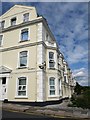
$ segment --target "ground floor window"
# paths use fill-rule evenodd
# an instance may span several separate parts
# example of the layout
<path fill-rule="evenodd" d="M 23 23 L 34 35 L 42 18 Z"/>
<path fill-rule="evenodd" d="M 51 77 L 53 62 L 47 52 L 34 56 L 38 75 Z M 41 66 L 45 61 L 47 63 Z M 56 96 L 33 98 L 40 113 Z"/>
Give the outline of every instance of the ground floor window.
<path fill-rule="evenodd" d="M 58 83 L 59 91 L 59 95 L 61 95 L 61 80 L 59 78 Z"/>
<path fill-rule="evenodd" d="M 53 77 L 52 76 L 49 80 L 49 94 L 51 95 L 55 95 L 55 78 Z"/>
<path fill-rule="evenodd" d="M 18 96 L 26 96 L 26 77 L 21 77 L 19 78 L 18 79 Z"/>

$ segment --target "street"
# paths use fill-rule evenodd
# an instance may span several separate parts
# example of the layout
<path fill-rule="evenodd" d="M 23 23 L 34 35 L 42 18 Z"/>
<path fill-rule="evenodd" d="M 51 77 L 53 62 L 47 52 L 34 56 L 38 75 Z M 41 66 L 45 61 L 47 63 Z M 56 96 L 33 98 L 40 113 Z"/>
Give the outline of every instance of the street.
<path fill-rule="evenodd" d="M 2 113 L 2 120 L 14 120 L 12 119 L 19 120 L 28 120 L 26 119 L 31 120 L 39 119 L 40 120 L 40 119 L 43 120 L 74 120 L 76 119 L 62 118 L 55 118 L 44 116 L 33 115 L 26 113 L 17 112 L 13 111 L 9 111 L 3 110 Z"/>

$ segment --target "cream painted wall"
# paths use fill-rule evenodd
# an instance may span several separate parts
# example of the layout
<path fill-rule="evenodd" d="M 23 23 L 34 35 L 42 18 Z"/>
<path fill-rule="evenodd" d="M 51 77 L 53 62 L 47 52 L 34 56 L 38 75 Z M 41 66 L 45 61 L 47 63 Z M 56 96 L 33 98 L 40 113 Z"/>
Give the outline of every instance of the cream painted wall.
<path fill-rule="evenodd" d="M 24 45 L 29 43 L 33 43 L 36 42 L 37 36 L 37 26 L 36 25 L 32 25 L 30 26 L 24 27 L 12 30 L 13 31 L 8 31 L 4 33 L 1 34 L 4 36 L 3 43 L 3 48 L 14 47 L 15 46 Z M 21 38 L 21 30 L 27 28 L 29 29 L 29 40 L 24 42 L 20 42 Z"/>
<path fill-rule="evenodd" d="M 2 64 L 10 68 L 15 71 L 18 71 L 19 72 L 18 68 L 17 70 L 19 63 L 19 53 L 22 51 L 28 51 L 28 60 L 27 58 L 28 62 L 28 69 L 35 69 L 36 67 L 36 60 L 37 62 L 36 57 L 36 46 L 31 46 L 33 47 L 27 47 L 13 50 L 3 52 L 1 58 L 2 56 Z M 22 71 L 22 69 L 19 70 Z M 26 72 L 26 69 L 25 70 Z"/>
<path fill-rule="evenodd" d="M 16 5 L 13 7 L 8 11 L 0 17 L 0 21 L 5 20 L 5 28 L 9 27 L 10 25 L 11 27 L 11 23 L 10 22 L 13 17 L 17 17 L 17 21 L 16 24 L 19 24 L 23 22 L 23 14 L 28 13 L 30 14 L 29 19 L 29 20 L 33 20 L 33 19 L 37 18 L 37 15 L 35 7 L 29 7 Z"/>
<path fill-rule="evenodd" d="M 8 100 L 13 101 L 36 101 L 36 76 L 35 72 L 28 73 L 24 73 L 24 75 L 22 71 L 21 75 L 19 72 L 18 74 L 12 73 L 10 76 L 10 78 L 8 82 Z M 27 88 L 27 96 L 29 97 L 25 98 L 18 98 L 16 95 L 16 91 L 17 93 L 16 89 L 18 77 L 27 77 L 27 83 L 28 81 Z"/>

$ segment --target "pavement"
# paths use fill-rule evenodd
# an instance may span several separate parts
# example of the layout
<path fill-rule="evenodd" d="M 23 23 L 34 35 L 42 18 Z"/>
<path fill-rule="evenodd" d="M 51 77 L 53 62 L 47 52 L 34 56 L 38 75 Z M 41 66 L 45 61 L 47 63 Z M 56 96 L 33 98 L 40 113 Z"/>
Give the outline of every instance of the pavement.
<path fill-rule="evenodd" d="M 0 107 L 2 107 L 2 109 L 7 110 L 16 111 L 21 112 L 28 113 L 36 115 L 53 116 L 51 117 L 64 118 L 64 117 L 67 118 L 65 117 L 70 118 L 80 118 L 81 120 L 83 119 L 87 120 L 86 119 L 90 120 L 90 111 L 89 109 L 85 109 L 74 107 L 68 107 L 67 105 L 70 101 L 68 100 L 66 100 L 61 103 L 62 104 L 48 105 L 43 107 L 31 106 L 27 105 L 29 106 L 24 105 L 9 103 L 2 103 L 2 106 L 0 103 Z"/>

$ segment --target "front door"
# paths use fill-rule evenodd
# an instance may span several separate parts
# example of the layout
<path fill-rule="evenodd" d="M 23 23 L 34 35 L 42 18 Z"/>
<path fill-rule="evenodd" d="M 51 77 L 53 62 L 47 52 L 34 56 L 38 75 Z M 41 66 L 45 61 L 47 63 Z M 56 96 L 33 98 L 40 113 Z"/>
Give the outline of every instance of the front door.
<path fill-rule="evenodd" d="M 0 99 L 3 100 L 6 98 L 6 77 L 2 77 L 1 79 L 0 77 L 0 88 L 1 86 L 0 93 Z"/>

